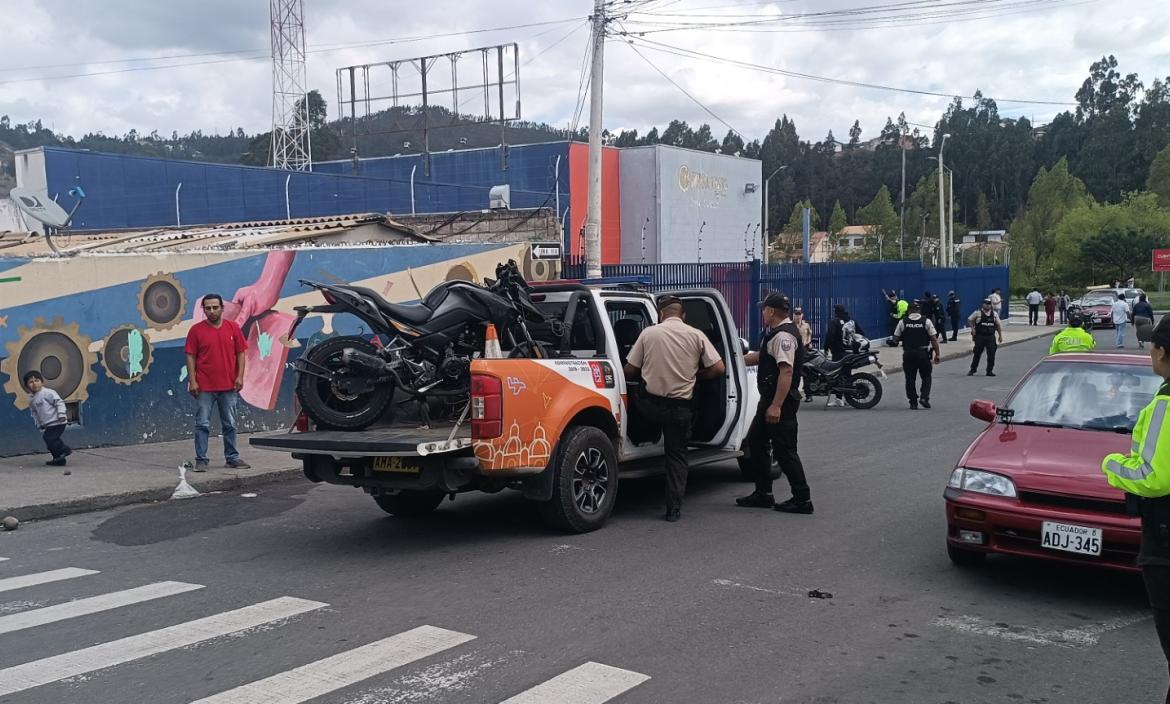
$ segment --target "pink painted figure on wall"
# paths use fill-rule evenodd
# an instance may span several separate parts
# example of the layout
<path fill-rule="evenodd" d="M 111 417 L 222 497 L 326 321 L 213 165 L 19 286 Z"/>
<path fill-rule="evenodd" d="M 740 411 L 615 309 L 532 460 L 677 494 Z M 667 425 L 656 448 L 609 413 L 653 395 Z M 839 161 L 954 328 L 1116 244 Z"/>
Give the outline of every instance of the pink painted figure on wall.
<path fill-rule="evenodd" d="M 268 252 L 261 274 L 253 284 L 239 288 L 229 301 L 225 301 L 224 318 L 232 321 L 239 325 L 247 341 L 245 376 L 243 388 L 240 393 L 241 398 L 254 407 L 270 410 L 274 408 L 280 390 L 289 348 L 283 343 L 295 320 L 295 315 L 273 310 L 296 256 L 294 250 L 273 250 Z M 203 319 L 200 301 L 196 301 L 194 318 L 197 323 Z"/>

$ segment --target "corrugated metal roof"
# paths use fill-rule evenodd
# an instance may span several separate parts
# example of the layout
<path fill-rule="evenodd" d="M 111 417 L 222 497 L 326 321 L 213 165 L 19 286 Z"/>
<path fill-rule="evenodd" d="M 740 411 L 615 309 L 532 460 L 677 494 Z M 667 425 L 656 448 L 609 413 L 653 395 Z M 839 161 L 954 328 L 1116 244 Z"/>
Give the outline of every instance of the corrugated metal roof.
<path fill-rule="evenodd" d="M 404 240 L 419 243 L 429 243 L 438 241 L 381 213 L 358 213 L 345 215 L 279 220 L 128 230 L 103 233 L 62 233 L 54 237 L 53 242 L 62 254 L 97 253 L 128 253 L 260 249 L 315 244 L 317 239 L 371 225 L 381 236 L 371 237 L 369 243 L 386 244 Z M 0 256 L 33 258 L 53 255 L 45 238 L 34 233 L 2 233 L 0 237 Z"/>

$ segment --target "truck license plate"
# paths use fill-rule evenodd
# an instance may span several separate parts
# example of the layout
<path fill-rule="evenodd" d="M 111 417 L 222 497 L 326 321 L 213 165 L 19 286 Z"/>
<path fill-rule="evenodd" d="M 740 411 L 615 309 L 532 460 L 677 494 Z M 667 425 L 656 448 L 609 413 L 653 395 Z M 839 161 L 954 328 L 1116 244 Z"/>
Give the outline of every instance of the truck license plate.
<path fill-rule="evenodd" d="M 421 469 L 419 465 L 413 462 L 405 461 L 402 457 L 392 456 L 374 457 L 373 471 L 378 472 L 388 472 L 408 474 L 419 474 Z"/>
<path fill-rule="evenodd" d="M 1096 556 L 1101 554 L 1102 529 L 1044 521 L 1042 527 L 1042 546 L 1046 548 Z"/>

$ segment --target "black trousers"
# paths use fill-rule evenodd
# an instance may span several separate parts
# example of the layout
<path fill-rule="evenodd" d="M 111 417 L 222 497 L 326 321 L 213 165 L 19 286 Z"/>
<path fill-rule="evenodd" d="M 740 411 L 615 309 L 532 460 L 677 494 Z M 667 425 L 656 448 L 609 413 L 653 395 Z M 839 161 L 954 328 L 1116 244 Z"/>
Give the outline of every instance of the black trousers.
<path fill-rule="evenodd" d="M 779 465 L 782 473 L 789 483 L 793 497 L 799 501 L 810 500 L 810 491 L 797 447 L 798 429 L 797 412 L 800 406 L 799 400 L 789 399 L 783 404 L 780 423 L 772 424 L 767 422 L 766 414 L 770 399 L 761 401 L 749 429 L 748 443 L 755 472 L 756 492 L 772 494 L 771 466 L 773 458 Z"/>
<path fill-rule="evenodd" d="M 910 402 L 916 404 L 920 398 L 924 400 L 929 400 L 932 386 L 932 371 L 931 354 L 929 349 L 904 349 L 903 356 L 903 368 L 905 379 L 905 388 L 907 397 Z M 917 376 L 922 378 L 921 391 L 920 394 L 917 387 Z"/>
<path fill-rule="evenodd" d="M 63 433 L 66 428 L 66 424 L 61 424 L 44 428 L 42 436 L 47 448 L 52 455 L 54 459 L 62 457 L 69 453 L 70 449 L 61 439 Z"/>
<path fill-rule="evenodd" d="M 1035 326 L 1033 325 L 1038 325 L 1040 304 L 1028 304 L 1029 312 L 1029 324 Z"/>
<path fill-rule="evenodd" d="M 984 351 L 987 353 L 987 361 L 986 370 L 989 374 L 994 371 L 995 360 L 998 344 L 995 338 L 991 336 L 986 336 L 976 335 L 974 338 L 974 347 L 972 360 L 970 370 L 976 371 Z"/>
<path fill-rule="evenodd" d="M 1168 664 L 1168 671 L 1170 671 L 1170 567 L 1158 565 L 1143 565 L 1142 570 L 1143 578 L 1146 588 L 1148 597 L 1153 610 L 1156 630 L 1164 656 Z M 1168 690 L 1165 701 L 1170 704 L 1170 692 Z"/>
<path fill-rule="evenodd" d="M 961 325 L 961 318 L 957 316 L 950 318 L 952 330 L 951 341 L 956 341 Z M 945 336 L 945 329 L 943 332 Z"/>
<path fill-rule="evenodd" d="M 644 393 L 639 399 L 640 409 L 647 418 L 661 427 L 663 434 L 664 453 L 666 468 L 666 508 L 680 508 L 685 494 L 688 473 L 687 446 L 690 433 L 693 414 L 691 400 L 668 399 Z"/>
<path fill-rule="evenodd" d="M 947 337 L 945 332 L 946 322 L 946 318 L 940 314 L 940 315 L 933 320 L 939 338 L 939 342 L 945 344 L 947 341 Z"/>

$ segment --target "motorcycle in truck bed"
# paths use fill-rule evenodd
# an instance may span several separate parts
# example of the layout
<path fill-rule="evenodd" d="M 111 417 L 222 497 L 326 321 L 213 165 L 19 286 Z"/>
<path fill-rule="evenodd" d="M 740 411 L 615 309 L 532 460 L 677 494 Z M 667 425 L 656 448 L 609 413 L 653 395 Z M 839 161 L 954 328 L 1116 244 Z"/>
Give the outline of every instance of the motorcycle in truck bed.
<path fill-rule="evenodd" d="M 420 516 L 437 508 L 444 498 L 470 491 L 495 492 L 513 488 L 538 503 L 541 515 L 548 524 L 571 533 L 600 529 L 614 508 L 620 480 L 662 473 L 662 432 L 639 413 L 640 382 L 626 380 L 621 369 L 640 331 L 658 322 L 655 294 L 611 283 L 552 282 L 531 287 L 531 300 L 549 322 L 529 324 L 532 338 L 549 354 L 539 357 L 472 359 L 469 364 L 470 392 L 460 423 L 438 423 L 421 430 L 417 423 L 370 429 L 296 432 L 250 440 L 254 447 L 291 453 L 303 463 L 305 476 L 312 481 L 358 487 L 370 494 L 382 509 L 397 516 Z M 687 322 L 706 334 L 727 365 L 723 376 L 698 382 L 689 452 L 691 467 L 738 459 L 759 396 L 745 362 L 746 343 L 740 339 L 728 305 L 717 290 L 671 290 L 683 301 Z"/>

